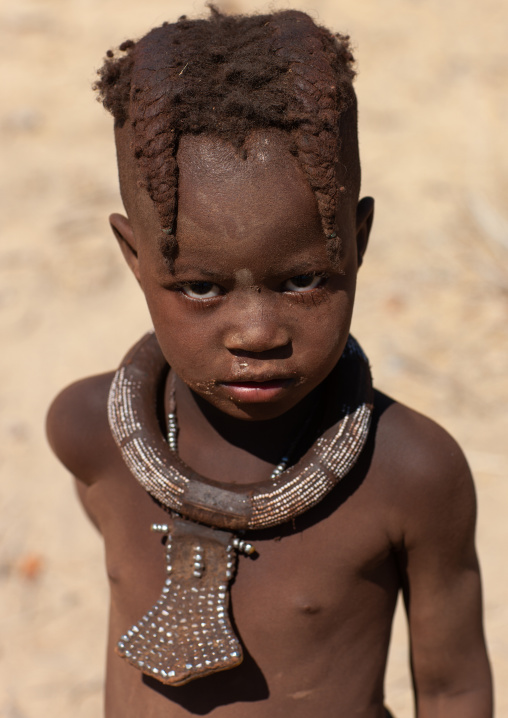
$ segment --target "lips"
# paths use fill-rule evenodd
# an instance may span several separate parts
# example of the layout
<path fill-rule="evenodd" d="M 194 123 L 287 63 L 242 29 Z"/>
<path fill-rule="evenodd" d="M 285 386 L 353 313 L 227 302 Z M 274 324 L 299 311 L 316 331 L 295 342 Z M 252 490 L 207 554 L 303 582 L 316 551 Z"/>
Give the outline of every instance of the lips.
<path fill-rule="evenodd" d="M 220 382 L 228 391 L 230 398 L 234 400 L 249 403 L 265 402 L 278 397 L 295 380 L 291 379 L 276 378 L 274 379 L 264 379 L 245 381 Z"/>

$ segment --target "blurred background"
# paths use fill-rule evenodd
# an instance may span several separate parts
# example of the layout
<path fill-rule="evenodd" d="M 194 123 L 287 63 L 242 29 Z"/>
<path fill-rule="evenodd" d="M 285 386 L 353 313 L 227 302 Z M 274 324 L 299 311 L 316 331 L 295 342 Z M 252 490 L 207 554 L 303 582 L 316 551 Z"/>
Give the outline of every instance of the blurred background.
<path fill-rule="evenodd" d="M 151 325 L 140 292 L 124 266 L 107 224 L 108 213 L 120 210 L 111 119 L 95 101 L 90 88 L 106 49 L 181 14 L 203 15 L 203 2 L 107 0 L 0 0 L 1 105 L 0 234 L 0 472 L 0 718 L 97 718 L 101 711 L 107 596 L 100 539 L 77 506 L 71 481 L 49 452 L 43 430 L 45 410 L 59 389 L 79 377 L 115 368 L 127 348 Z M 363 191 L 378 200 L 370 248 L 361 271 L 353 330 L 370 357 L 377 386 L 442 423 L 461 442 L 476 476 L 479 504 L 478 544 L 484 579 L 486 627 L 497 685 L 498 715 L 508 714 L 508 576 L 504 554 L 508 547 L 508 490 L 505 473 L 508 460 L 508 208 L 508 86 L 507 3 L 503 0 L 320 0 L 265 3 L 252 0 L 226 0 L 218 5 L 230 13 L 298 7 L 331 29 L 352 35 L 357 58 Z M 399 718 L 412 717 L 405 622 L 398 610 L 386 687 L 388 704 Z"/>

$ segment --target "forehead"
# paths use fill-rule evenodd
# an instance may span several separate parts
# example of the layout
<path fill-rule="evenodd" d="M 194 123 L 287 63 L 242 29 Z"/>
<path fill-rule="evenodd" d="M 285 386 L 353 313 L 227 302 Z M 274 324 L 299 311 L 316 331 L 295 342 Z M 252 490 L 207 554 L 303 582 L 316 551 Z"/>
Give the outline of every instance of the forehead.
<path fill-rule="evenodd" d="M 227 143 L 210 138 L 196 137 L 183 138 L 178 154 L 179 178 L 178 207 L 178 229 L 183 234 L 208 227 L 220 226 L 224 237 L 241 238 L 245 232 L 265 231 L 268 225 L 315 226 L 319 219 L 316 199 L 298 163 L 288 150 L 286 144 L 275 135 L 261 133 L 249 138 L 244 148 L 244 155 Z"/>

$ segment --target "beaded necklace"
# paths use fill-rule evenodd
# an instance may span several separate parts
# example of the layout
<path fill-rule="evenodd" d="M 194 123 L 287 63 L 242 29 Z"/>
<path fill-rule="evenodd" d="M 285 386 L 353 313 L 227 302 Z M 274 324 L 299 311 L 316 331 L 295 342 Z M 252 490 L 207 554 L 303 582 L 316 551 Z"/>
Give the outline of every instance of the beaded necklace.
<path fill-rule="evenodd" d="M 168 442 L 163 438 L 157 418 L 157 399 L 169 369 L 153 332 L 145 336 L 125 357 L 112 382 L 108 402 L 108 417 L 112 434 L 130 471 L 139 482 L 172 516 L 168 524 L 154 524 L 151 529 L 166 534 L 166 561 L 167 577 L 159 600 L 118 642 L 116 651 L 134 666 L 166 684 L 181 685 L 195 678 L 237 666 L 242 660 L 241 645 L 231 626 L 229 615 L 229 585 L 234 576 L 238 551 L 253 553 L 252 545 L 231 532 L 266 528 L 287 522 L 317 504 L 352 468 L 364 447 L 369 431 L 373 397 L 368 361 L 356 341 L 350 336 L 338 364 L 326 381 L 330 396 L 340 398 L 339 420 L 326 430 L 297 463 L 288 468 L 289 457 L 308 426 L 306 421 L 286 455 L 266 481 L 245 485 L 219 483 L 197 474 L 180 459 L 177 452 L 177 419 L 173 391 L 168 420 Z"/>

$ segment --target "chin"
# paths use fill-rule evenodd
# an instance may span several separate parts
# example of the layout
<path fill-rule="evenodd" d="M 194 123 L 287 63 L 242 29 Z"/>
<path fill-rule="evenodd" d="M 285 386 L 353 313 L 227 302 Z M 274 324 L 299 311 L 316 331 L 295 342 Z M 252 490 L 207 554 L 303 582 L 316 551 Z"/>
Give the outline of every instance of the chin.
<path fill-rule="evenodd" d="M 223 412 L 234 418 L 245 421 L 264 421 L 279 418 L 299 404 L 307 395 L 306 393 L 291 401 L 278 402 L 274 401 L 256 402 L 234 402 L 230 401 L 218 407 Z"/>

